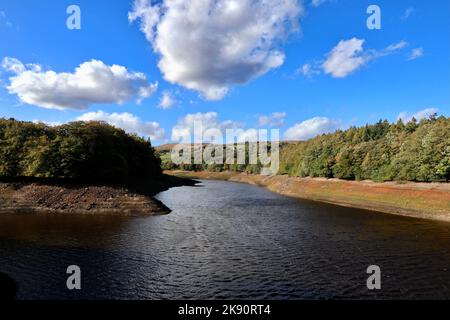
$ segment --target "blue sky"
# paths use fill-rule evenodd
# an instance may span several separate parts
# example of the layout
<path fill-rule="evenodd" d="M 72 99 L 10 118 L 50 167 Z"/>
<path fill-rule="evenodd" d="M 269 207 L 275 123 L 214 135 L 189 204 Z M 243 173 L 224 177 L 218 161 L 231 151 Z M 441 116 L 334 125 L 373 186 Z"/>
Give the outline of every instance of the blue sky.
<path fill-rule="evenodd" d="M 234 2 L 229 0 L 203 1 L 204 6 L 162 6 L 161 1 L 105 1 L 3 0 L 0 4 L 0 70 L 0 117 L 52 123 L 62 123 L 78 119 L 99 119 L 152 138 L 158 144 L 170 141 L 173 132 L 190 126 L 192 119 L 203 119 L 210 127 L 240 126 L 244 128 L 278 127 L 285 139 L 305 139 L 337 128 L 376 122 L 380 118 L 396 121 L 399 116 L 406 120 L 415 114 L 419 117 L 435 111 L 450 116 L 450 3 L 443 0 L 360 1 L 350 0 L 298 1 L 294 0 L 256 1 L 255 7 L 242 7 L 243 1 Z M 66 8 L 73 3 L 81 8 L 81 30 L 68 30 Z M 381 30 L 368 30 L 366 8 L 373 3 L 381 8 Z M 204 14 L 209 1 L 213 15 Z M 84 63 L 84 71 L 77 75 L 75 69 Z M 113 73 L 112 65 L 119 65 L 125 68 Z M 147 31 L 140 27 L 151 24 Z"/>

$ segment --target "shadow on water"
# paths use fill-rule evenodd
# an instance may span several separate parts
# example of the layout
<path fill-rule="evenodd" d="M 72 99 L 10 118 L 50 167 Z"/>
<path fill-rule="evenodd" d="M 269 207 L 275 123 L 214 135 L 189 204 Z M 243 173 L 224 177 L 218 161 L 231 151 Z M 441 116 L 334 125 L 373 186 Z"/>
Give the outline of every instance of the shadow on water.
<path fill-rule="evenodd" d="M 0 273 L 0 301 L 9 301 L 14 300 L 16 299 L 17 289 L 17 283 L 11 278 L 7 275 L 6 274 Z"/>
<path fill-rule="evenodd" d="M 124 188 L 128 189 L 132 192 L 145 196 L 153 196 L 161 192 L 166 191 L 173 187 L 190 186 L 195 186 L 200 182 L 194 179 L 178 177 L 170 175 L 162 174 L 150 180 L 135 179 L 126 181 L 104 180 L 96 180 L 74 179 L 43 178 L 29 177 L 0 177 L 0 183 L 9 183 L 18 186 L 32 184 L 54 186 L 60 187 L 62 186 L 68 189 L 79 189 L 80 187 L 95 186 L 105 186 L 115 188 Z"/>

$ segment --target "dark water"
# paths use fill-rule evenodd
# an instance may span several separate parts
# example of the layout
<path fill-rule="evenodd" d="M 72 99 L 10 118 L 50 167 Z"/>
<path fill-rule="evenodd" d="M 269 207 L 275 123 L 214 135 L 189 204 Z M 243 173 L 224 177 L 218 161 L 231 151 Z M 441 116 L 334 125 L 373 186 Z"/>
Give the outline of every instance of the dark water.
<path fill-rule="evenodd" d="M 170 298 L 182 299 L 243 298 L 291 299 L 326 298 L 450 298 L 450 224 L 394 216 L 286 198 L 257 187 L 227 182 L 206 181 L 199 187 L 174 188 L 157 196 L 174 211 L 170 215 L 139 218 L 111 216 L 61 216 L 5 215 L 0 217 L 0 271 L 8 274 L 17 280 L 20 288 L 19 297 L 24 299 L 45 298 L 155 299 Z M 82 290 L 75 292 L 66 289 L 66 268 L 70 265 L 79 265 L 82 271 Z M 366 270 L 369 265 L 379 265 L 382 273 L 382 290 L 370 292 L 366 286 Z"/>

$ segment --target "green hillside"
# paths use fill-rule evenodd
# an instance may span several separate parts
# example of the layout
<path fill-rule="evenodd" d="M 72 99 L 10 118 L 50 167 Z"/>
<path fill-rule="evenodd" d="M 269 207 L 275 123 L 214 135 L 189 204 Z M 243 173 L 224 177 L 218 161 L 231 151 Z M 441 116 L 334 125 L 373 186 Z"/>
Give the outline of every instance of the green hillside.
<path fill-rule="evenodd" d="M 361 127 L 352 127 L 344 131 L 340 130 L 331 134 L 322 135 L 308 141 L 300 142 L 285 142 L 280 144 L 280 167 L 279 174 L 286 174 L 299 177 L 316 177 L 337 178 L 351 180 L 361 180 L 370 179 L 376 181 L 416 181 L 425 182 L 450 181 L 450 118 L 434 116 L 418 122 L 414 119 L 405 124 L 401 121 L 392 124 L 387 121 L 380 121 L 375 124 Z M 186 165 L 176 166 L 170 160 L 169 152 L 165 150 L 162 154 L 164 169 L 176 169 L 200 171 L 223 171 L 227 170 L 254 173 L 259 173 L 260 165 Z"/>

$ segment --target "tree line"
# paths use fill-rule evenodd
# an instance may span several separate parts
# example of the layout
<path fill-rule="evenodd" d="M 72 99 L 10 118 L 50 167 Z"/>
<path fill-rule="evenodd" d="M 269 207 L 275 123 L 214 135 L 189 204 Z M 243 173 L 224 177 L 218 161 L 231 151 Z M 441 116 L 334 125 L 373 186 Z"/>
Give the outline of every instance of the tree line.
<path fill-rule="evenodd" d="M 280 146 L 280 168 L 279 173 L 297 177 L 320 177 L 353 180 L 397 181 L 436 182 L 450 181 L 450 119 L 443 116 L 432 115 L 428 118 L 418 121 L 414 118 L 405 124 L 401 119 L 395 123 L 390 123 L 386 120 L 360 127 L 351 127 L 346 130 L 338 130 L 334 133 L 321 135 L 307 141 L 283 143 Z M 259 173 L 260 165 L 183 165 L 177 166 L 171 163 L 168 152 L 162 152 L 163 169 L 171 169 L 219 171 L 227 170 L 240 172 Z"/>
<path fill-rule="evenodd" d="M 151 179 L 161 175 L 162 169 L 166 170 L 177 169 L 199 171 L 231 171 L 253 173 L 260 173 L 261 164 L 192 164 L 176 165 L 172 163 L 169 149 L 162 149 L 155 153 L 150 141 L 134 135 L 130 135 L 121 130 L 102 122 L 74 122 L 59 126 L 49 126 L 42 123 L 23 122 L 12 119 L 0 119 L 0 178 L 23 177 L 110 181 L 122 181 Z M 297 177 L 321 177 L 353 180 L 396 181 L 418 181 L 423 182 L 450 181 L 450 118 L 433 116 L 419 121 L 413 119 L 406 123 L 402 121 L 391 123 L 381 120 L 375 124 L 341 130 L 328 134 L 321 135 L 307 141 L 295 142 L 282 142 L 280 146 L 280 168 L 279 173 Z"/>
<path fill-rule="evenodd" d="M 155 153 L 150 141 L 134 135 L 130 135 L 121 130 L 102 122 L 74 122 L 58 126 L 49 126 L 42 123 L 23 122 L 12 119 L 0 119 L 0 177 L 6 178 L 29 177 L 40 178 L 69 179 L 87 181 L 113 181 L 122 182 L 140 179 L 150 179 L 161 175 L 161 160 Z"/>

